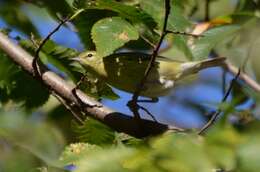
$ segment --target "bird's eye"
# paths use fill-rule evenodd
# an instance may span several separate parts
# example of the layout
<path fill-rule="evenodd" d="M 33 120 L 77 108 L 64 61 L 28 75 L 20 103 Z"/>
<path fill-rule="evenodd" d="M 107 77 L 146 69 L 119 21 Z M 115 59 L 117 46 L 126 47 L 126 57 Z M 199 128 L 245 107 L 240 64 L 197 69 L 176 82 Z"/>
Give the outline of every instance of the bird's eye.
<path fill-rule="evenodd" d="M 88 56 L 86 57 L 92 57 L 94 55 L 90 53 L 86 55 Z"/>

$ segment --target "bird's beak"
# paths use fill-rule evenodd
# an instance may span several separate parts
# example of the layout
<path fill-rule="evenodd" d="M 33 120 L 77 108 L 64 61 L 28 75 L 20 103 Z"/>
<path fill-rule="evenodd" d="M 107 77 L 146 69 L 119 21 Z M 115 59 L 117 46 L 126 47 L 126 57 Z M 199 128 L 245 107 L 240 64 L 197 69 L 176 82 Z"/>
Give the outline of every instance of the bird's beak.
<path fill-rule="evenodd" d="M 82 60 L 78 57 L 74 57 L 70 59 L 76 61 L 80 62 Z"/>

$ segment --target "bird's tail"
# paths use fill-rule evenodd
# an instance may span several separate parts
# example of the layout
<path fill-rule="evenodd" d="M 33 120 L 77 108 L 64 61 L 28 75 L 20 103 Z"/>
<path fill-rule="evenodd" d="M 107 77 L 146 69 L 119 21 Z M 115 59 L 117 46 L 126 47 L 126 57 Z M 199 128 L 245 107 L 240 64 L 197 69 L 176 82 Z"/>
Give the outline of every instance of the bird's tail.
<path fill-rule="evenodd" d="M 201 61 L 187 62 L 182 64 L 182 67 L 183 71 L 182 75 L 187 75 L 199 72 L 201 70 L 212 67 L 220 66 L 224 66 L 226 58 L 224 57 L 217 57 L 219 58 L 208 59 Z"/>
<path fill-rule="evenodd" d="M 204 60 L 200 62 L 199 61 L 200 65 L 199 70 L 201 70 L 206 68 L 219 66 L 223 66 L 225 63 L 226 58 L 224 57 L 220 57 L 216 58 Z"/>

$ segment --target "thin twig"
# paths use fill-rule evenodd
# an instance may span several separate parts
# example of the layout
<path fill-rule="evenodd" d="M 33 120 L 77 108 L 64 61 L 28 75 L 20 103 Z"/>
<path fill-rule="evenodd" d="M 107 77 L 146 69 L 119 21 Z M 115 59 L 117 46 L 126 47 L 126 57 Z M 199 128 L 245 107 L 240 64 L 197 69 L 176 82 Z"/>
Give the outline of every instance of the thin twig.
<path fill-rule="evenodd" d="M 43 47 L 46 43 L 51 37 L 54 34 L 67 22 L 73 19 L 82 12 L 85 10 L 81 9 L 79 10 L 69 17 L 63 18 L 65 19 L 60 19 L 60 23 L 43 39 L 39 45 L 35 53 L 34 60 L 33 58 L 32 65 L 35 70 L 35 74 L 33 75 L 40 77 L 41 75 L 41 70 L 40 72 L 38 63 L 40 56 L 39 58 L 39 54 Z"/>
<path fill-rule="evenodd" d="M 214 123 L 219 115 L 220 115 L 222 111 L 221 108 L 217 108 L 219 109 L 215 112 L 213 114 L 209 121 L 199 130 L 198 134 L 200 135 L 204 133 L 213 123 L 214 125 Z M 239 69 L 235 77 L 233 78 L 227 91 L 222 99 L 221 103 L 223 103 L 227 101 L 227 99 L 231 93 L 231 92 L 236 81 L 238 80 L 241 73 L 241 70 Z"/>
<path fill-rule="evenodd" d="M 204 21 L 207 21 L 205 22 L 209 21 L 210 17 L 210 13 L 209 15 L 210 9 L 210 0 L 205 0 L 205 16 Z"/>
<path fill-rule="evenodd" d="M 72 90 L 72 92 L 75 97 L 80 104 L 84 105 L 84 104 L 78 96 L 77 93 L 77 88 L 78 90 L 80 86 L 85 80 L 87 75 L 85 74 L 83 75 L 82 75 L 80 79 L 76 84 L 76 85 Z"/>
<path fill-rule="evenodd" d="M 164 39 L 164 38 L 167 34 L 167 27 L 168 19 L 170 12 L 171 7 L 170 4 L 170 0 L 165 0 L 165 14 L 163 27 L 161 36 L 160 37 L 159 41 L 154 49 L 147 67 L 145 71 L 144 75 L 141 81 L 138 85 L 134 93 L 131 101 L 129 102 L 130 106 L 129 106 L 134 115 L 136 119 L 140 120 L 140 115 L 138 111 L 138 106 L 137 104 L 138 98 L 140 94 L 143 89 L 145 83 L 151 71 L 154 66 L 155 61 L 158 54 L 158 52 Z"/>
<path fill-rule="evenodd" d="M 226 82 L 227 70 L 225 69 L 223 69 L 222 74 L 222 92 L 224 96 L 226 92 Z"/>
<path fill-rule="evenodd" d="M 82 114 L 80 110 L 78 110 L 75 106 L 71 105 L 72 104 L 66 101 L 66 100 L 62 98 L 54 92 L 52 90 L 52 95 L 62 104 L 64 105 L 66 109 L 70 111 L 73 115 L 80 123 L 80 124 L 84 124 L 84 122 L 80 117 L 78 114 Z"/>

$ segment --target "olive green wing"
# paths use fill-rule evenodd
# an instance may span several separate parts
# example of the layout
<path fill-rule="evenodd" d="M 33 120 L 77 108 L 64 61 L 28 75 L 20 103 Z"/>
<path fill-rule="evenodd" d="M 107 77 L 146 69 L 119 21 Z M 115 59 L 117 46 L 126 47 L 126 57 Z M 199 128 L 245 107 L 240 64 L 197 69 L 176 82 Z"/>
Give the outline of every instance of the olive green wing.
<path fill-rule="evenodd" d="M 152 54 L 145 53 L 141 52 L 124 52 L 122 53 L 116 53 L 109 56 L 107 56 L 111 58 L 118 57 L 123 58 L 131 60 L 137 60 L 138 57 L 138 60 L 146 61 L 150 61 L 151 57 Z M 172 62 L 176 62 L 183 63 L 184 61 L 179 60 L 175 60 L 162 56 L 157 56 L 156 59 L 156 61 L 161 61 Z"/>
<path fill-rule="evenodd" d="M 103 59 L 104 65 L 105 70 L 107 75 L 107 82 L 114 86 L 118 88 L 129 92 L 133 92 L 142 79 L 144 75 L 146 69 L 149 63 L 150 55 L 146 54 L 134 53 L 117 53 L 119 54 L 114 54 Z M 152 75 L 149 78 L 147 82 L 154 82 L 158 81 L 159 76 L 158 71 L 159 64 L 157 61 L 152 71 Z"/>

